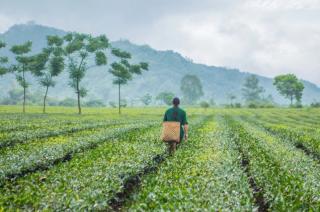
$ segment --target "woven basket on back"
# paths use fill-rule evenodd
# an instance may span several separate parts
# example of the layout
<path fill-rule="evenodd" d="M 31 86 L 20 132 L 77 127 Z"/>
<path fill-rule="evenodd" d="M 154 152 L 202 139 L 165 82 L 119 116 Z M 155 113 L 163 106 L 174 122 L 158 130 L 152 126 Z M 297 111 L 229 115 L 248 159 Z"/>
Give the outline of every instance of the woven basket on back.
<path fill-rule="evenodd" d="M 173 141 L 180 142 L 180 122 L 168 121 L 167 122 L 163 122 L 163 127 L 161 137 L 161 139 L 165 142 Z"/>

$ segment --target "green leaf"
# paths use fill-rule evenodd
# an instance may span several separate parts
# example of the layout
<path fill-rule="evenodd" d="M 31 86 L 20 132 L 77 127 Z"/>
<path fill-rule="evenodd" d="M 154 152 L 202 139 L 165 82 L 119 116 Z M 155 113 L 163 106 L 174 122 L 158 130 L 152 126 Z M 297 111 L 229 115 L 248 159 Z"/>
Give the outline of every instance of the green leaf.
<path fill-rule="evenodd" d="M 12 46 L 10 50 L 11 50 L 11 52 L 17 55 L 20 55 L 25 54 L 31 51 L 32 42 L 30 41 L 25 42 L 24 44 L 20 45 L 16 45 Z"/>
<path fill-rule="evenodd" d="M 98 51 L 97 53 L 96 51 L 95 57 L 96 65 L 100 66 L 102 65 L 106 65 L 107 63 L 107 58 L 104 52 L 100 51 Z"/>

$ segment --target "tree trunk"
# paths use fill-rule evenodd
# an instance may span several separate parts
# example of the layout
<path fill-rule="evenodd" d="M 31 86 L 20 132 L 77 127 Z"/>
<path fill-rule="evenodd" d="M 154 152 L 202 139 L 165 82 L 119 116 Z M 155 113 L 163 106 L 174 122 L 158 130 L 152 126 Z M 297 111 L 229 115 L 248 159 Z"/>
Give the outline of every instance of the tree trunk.
<path fill-rule="evenodd" d="M 292 106 L 293 98 L 293 96 L 291 96 L 290 99 L 290 106 Z"/>
<path fill-rule="evenodd" d="M 25 76 L 25 72 L 23 67 L 23 113 L 25 113 L 25 108 L 26 94 L 26 89 Z"/>
<path fill-rule="evenodd" d="M 26 94 L 26 90 L 25 85 L 23 89 L 24 89 L 23 105 L 23 113 L 25 113 L 25 108 Z"/>
<path fill-rule="evenodd" d="M 49 86 L 47 86 L 46 89 L 45 96 L 44 94 L 43 107 L 43 113 L 46 113 L 46 100 Z"/>
<path fill-rule="evenodd" d="M 81 110 L 80 95 L 79 83 L 77 80 L 77 93 L 78 107 L 78 114 L 81 115 Z"/>
<path fill-rule="evenodd" d="M 120 81 L 118 84 L 118 104 L 119 114 L 121 114 L 121 94 L 120 91 L 121 93 L 120 86 Z"/>

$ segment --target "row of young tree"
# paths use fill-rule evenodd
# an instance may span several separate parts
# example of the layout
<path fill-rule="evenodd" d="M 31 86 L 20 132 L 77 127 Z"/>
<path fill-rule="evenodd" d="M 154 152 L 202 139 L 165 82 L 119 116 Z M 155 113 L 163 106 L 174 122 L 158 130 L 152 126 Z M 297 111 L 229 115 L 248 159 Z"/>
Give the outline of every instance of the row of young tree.
<path fill-rule="evenodd" d="M 46 89 L 43 98 L 43 111 L 45 114 L 46 106 L 46 101 L 49 88 L 55 86 L 55 78 L 67 69 L 69 76 L 69 85 L 75 92 L 77 99 L 78 113 L 81 114 L 81 99 L 87 95 L 87 89 L 81 84 L 88 70 L 94 67 L 107 65 L 107 55 L 110 53 L 117 58 L 110 66 L 109 71 L 114 77 L 113 84 L 118 86 L 118 100 L 119 113 L 121 113 L 121 85 L 127 84 L 132 79 L 133 75 L 139 75 L 148 70 L 148 63 L 142 62 L 135 64 L 130 63 L 131 54 L 118 48 L 113 48 L 110 44 L 106 36 L 102 35 L 96 37 L 87 34 L 75 33 L 69 33 L 64 36 L 56 36 L 58 35 L 47 36 L 47 46 L 40 52 L 35 54 L 31 54 L 32 50 L 32 42 L 28 41 L 20 45 L 14 45 L 9 49 L 15 56 L 14 61 L 9 61 L 9 57 L 0 57 L 0 76 L 9 73 L 15 74 L 17 82 L 23 89 L 23 112 L 25 112 L 26 94 L 28 88 L 30 84 L 26 79 L 26 74 L 29 73 L 38 78 L 40 85 Z M 6 47 L 6 43 L 0 40 L 0 49 Z"/>

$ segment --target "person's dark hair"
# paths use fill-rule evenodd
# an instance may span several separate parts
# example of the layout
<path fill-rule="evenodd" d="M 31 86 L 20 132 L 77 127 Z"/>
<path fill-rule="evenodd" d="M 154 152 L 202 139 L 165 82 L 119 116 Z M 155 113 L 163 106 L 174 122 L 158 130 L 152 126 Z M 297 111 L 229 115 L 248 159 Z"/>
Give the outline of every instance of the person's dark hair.
<path fill-rule="evenodd" d="M 177 97 L 175 97 L 172 102 L 175 107 L 177 107 L 180 103 L 180 99 Z"/>

